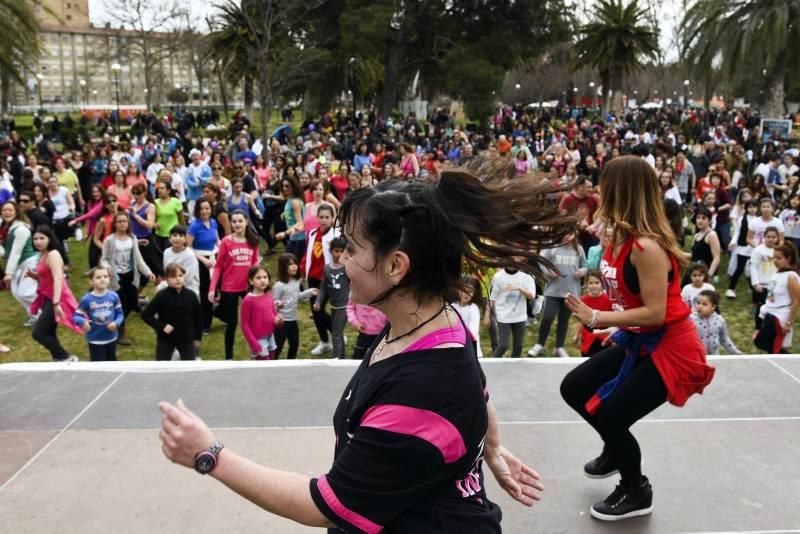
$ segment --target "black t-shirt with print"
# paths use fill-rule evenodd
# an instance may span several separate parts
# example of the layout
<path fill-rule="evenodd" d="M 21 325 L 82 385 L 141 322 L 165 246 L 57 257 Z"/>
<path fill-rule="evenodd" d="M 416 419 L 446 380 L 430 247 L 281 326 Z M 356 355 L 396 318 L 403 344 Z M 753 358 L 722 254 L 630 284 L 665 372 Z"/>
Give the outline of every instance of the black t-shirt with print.
<path fill-rule="evenodd" d="M 334 415 L 336 442 L 334 463 L 329 473 L 310 482 L 312 498 L 322 513 L 339 527 L 328 532 L 338 533 L 500 533 L 501 509 L 486 498 L 482 468 L 484 440 L 488 427 L 485 379 L 471 344 L 464 347 L 422 350 L 402 353 L 369 366 L 369 356 L 365 358 L 346 388 Z M 368 351 L 369 355 L 388 330 L 388 326 Z"/>

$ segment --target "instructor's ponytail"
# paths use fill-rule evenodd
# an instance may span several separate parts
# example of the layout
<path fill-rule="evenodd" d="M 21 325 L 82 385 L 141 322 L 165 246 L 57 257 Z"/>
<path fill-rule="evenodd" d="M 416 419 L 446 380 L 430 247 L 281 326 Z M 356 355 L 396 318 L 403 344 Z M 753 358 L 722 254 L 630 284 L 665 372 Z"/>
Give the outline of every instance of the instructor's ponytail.
<path fill-rule="evenodd" d="M 372 188 L 359 189 L 348 194 L 340 210 L 339 221 L 346 239 L 354 239 L 355 230 L 374 247 L 376 262 L 395 250 L 401 250 L 409 256 L 410 267 L 405 277 L 393 288 L 376 298 L 373 304 L 385 300 L 394 290 L 409 289 L 420 299 L 435 297 L 446 299 L 449 291 L 459 286 L 462 272 L 469 267 L 465 262 L 474 266 L 498 268 L 509 267 L 537 275 L 545 268 L 555 269 L 549 262 L 537 254 L 538 249 L 559 246 L 566 237 L 576 231 L 576 218 L 562 214 L 557 205 L 550 203 L 546 197 L 556 190 L 545 175 L 528 175 L 510 178 L 505 168 L 491 169 L 487 162 L 479 161 L 469 167 L 444 170 L 438 182 L 386 180 Z"/>

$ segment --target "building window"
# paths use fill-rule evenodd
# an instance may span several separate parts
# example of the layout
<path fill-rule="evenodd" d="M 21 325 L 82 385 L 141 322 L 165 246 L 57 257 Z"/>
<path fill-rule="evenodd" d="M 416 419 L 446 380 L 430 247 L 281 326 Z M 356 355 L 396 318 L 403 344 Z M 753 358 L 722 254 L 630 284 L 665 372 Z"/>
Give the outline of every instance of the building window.
<path fill-rule="evenodd" d="M 66 15 L 66 20 L 70 21 L 72 20 L 72 16 L 69 14 Z"/>

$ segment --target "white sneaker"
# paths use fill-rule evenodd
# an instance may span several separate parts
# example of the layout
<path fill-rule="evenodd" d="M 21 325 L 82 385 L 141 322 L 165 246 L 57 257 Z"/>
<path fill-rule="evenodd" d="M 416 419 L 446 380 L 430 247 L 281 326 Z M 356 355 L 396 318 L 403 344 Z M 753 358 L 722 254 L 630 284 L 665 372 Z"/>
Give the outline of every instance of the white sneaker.
<path fill-rule="evenodd" d="M 537 357 L 543 352 L 544 348 L 543 346 L 537 343 L 527 352 L 527 355 L 531 357 Z"/>
<path fill-rule="evenodd" d="M 79 360 L 80 359 L 76 356 L 74 355 L 70 355 L 68 356 L 62 360 L 58 360 L 61 362 L 71 363 L 72 362 L 78 362 Z"/>
<path fill-rule="evenodd" d="M 320 342 L 315 348 L 311 350 L 311 356 L 319 356 L 332 350 L 332 344 L 329 342 Z"/>
<path fill-rule="evenodd" d="M 730 289 L 728 289 L 725 293 L 726 298 L 733 299 L 737 298 L 736 297 L 736 294 L 734 290 Z"/>
<path fill-rule="evenodd" d="M 555 356 L 561 358 L 569 358 L 570 356 L 566 350 L 562 347 L 559 347 L 555 349 Z"/>

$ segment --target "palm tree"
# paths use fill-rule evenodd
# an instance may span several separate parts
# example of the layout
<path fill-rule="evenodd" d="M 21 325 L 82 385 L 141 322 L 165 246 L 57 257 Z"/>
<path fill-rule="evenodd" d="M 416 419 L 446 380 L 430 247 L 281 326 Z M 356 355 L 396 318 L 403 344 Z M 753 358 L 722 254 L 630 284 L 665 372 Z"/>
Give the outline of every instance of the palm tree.
<path fill-rule="evenodd" d="M 0 100 L 3 114 L 5 114 L 11 90 L 11 81 L 15 80 L 22 84 L 25 71 L 38 61 L 41 51 L 40 44 L 38 38 L 40 27 L 32 8 L 32 4 L 39 4 L 39 0 L 22 1 L 18 0 L 0 0 L 0 50 L 4 50 L 0 57 L 0 78 L 2 87 Z"/>
<path fill-rule="evenodd" d="M 604 94 L 610 88 L 613 93 L 610 110 L 617 111 L 622 108 L 622 93 L 625 75 L 641 67 L 641 58 L 657 59 L 659 51 L 657 32 L 646 24 L 646 10 L 640 7 L 637 0 L 633 0 L 626 5 L 620 0 L 601 0 L 596 6 L 595 20 L 581 26 L 579 30 L 580 38 L 575 45 L 578 67 L 588 66 L 597 69 L 602 77 Z M 608 104 L 604 98 L 604 107 Z"/>
<path fill-rule="evenodd" d="M 247 31 L 248 27 L 246 21 L 248 5 L 242 5 L 232 2 L 228 2 L 218 7 L 219 13 L 214 18 L 208 20 L 208 25 L 212 30 L 206 37 L 206 43 L 210 58 L 214 61 L 221 92 L 225 92 L 225 86 L 226 80 L 239 80 L 244 78 L 244 111 L 248 116 L 252 116 L 253 96 L 253 81 L 252 72 L 248 65 L 248 52 L 254 45 L 255 37 Z"/>
<path fill-rule="evenodd" d="M 764 73 L 767 95 L 765 109 L 767 116 L 774 117 L 782 115 L 784 110 L 784 87 L 787 72 L 793 71 L 786 66 L 790 61 L 796 66 L 797 55 L 790 54 L 789 48 L 792 43 L 800 42 L 800 0 L 696 0 L 683 17 L 684 43 L 688 51 L 687 59 L 697 70 L 705 68 L 716 58 L 721 59 L 722 68 L 730 79 L 740 80 L 745 72 L 760 71 Z"/>

